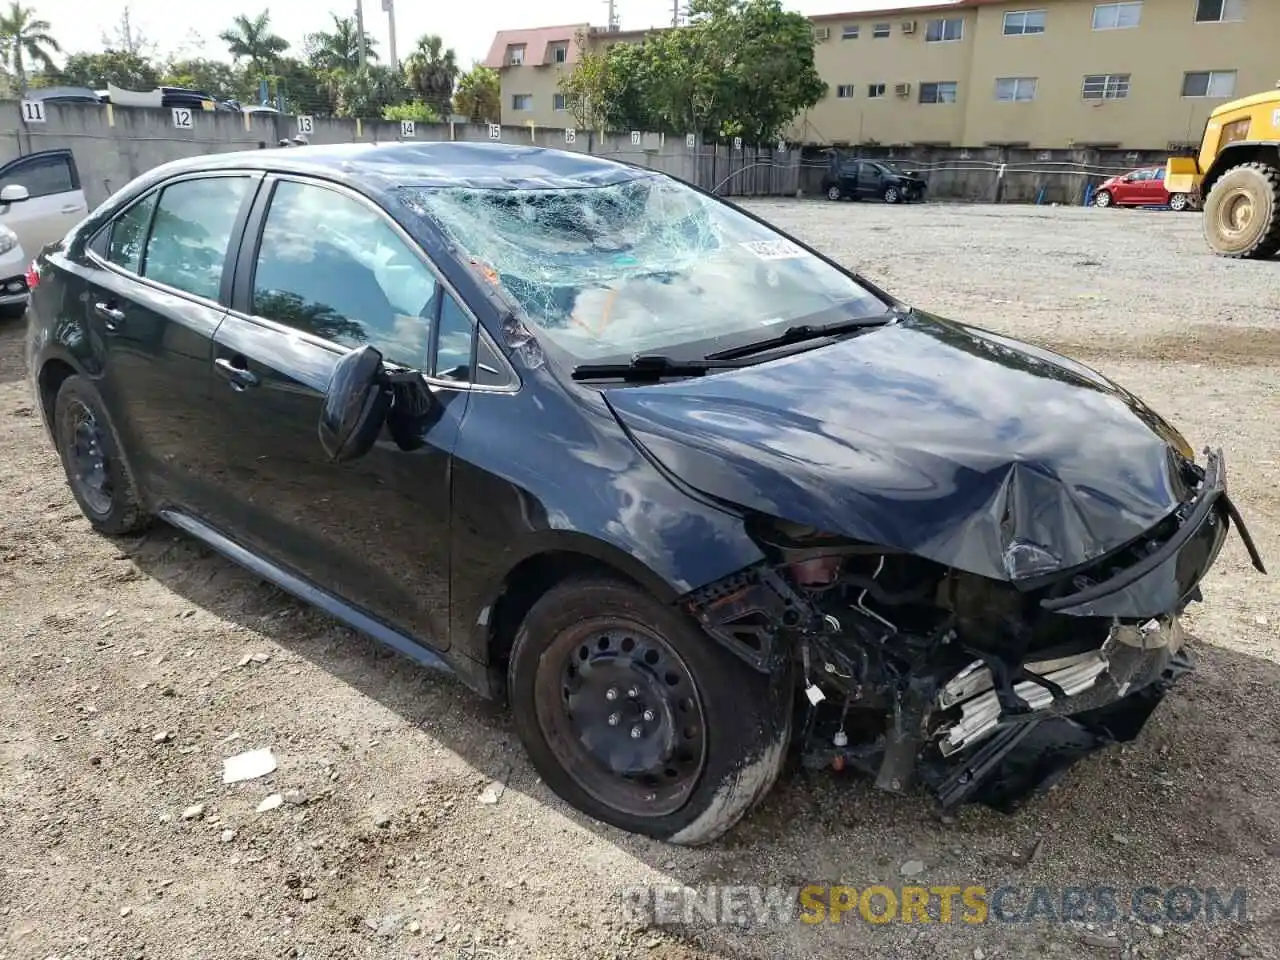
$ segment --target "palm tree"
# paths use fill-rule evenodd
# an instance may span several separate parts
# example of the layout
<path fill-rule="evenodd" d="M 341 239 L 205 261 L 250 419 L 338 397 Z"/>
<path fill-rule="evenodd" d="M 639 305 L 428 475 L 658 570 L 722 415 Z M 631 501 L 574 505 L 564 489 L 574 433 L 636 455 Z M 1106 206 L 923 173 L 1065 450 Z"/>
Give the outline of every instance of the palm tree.
<path fill-rule="evenodd" d="M 307 56 L 313 68 L 326 71 L 355 71 L 359 65 L 359 50 L 358 31 L 353 17 L 342 17 L 332 14 L 333 32 L 321 31 L 310 35 L 306 38 Z M 367 60 L 372 61 L 378 59 L 375 50 L 376 42 L 366 31 L 364 37 L 364 49 Z"/>
<path fill-rule="evenodd" d="M 270 32 L 269 25 L 270 18 L 269 9 L 265 9 L 253 19 L 243 14 L 235 16 L 232 28 L 221 33 L 218 37 L 228 45 L 228 51 L 237 63 L 242 59 L 249 59 L 253 73 L 259 74 L 290 46 L 282 37 Z"/>
<path fill-rule="evenodd" d="M 35 18 L 35 10 L 21 6 L 16 0 L 11 0 L 8 10 L 0 15 L 0 55 L 10 68 L 17 81 L 20 93 L 25 94 L 28 88 L 25 65 L 27 61 L 33 62 L 50 73 L 55 69 L 50 54 L 62 50 L 50 33 L 51 26 L 47 21 Z"/>
<path fill-rule="evenodd" d="M 437 109 L 441 117 L 447 117 L 451 112 L 451 99 L 459 70 L 454 50 L 444 48 L 442 39 L 436 35 L 425 35 L 419 39 L 415 48 L 405 59 L 403 66 L 407 84 L 414 92 L 417 98 Z"/>
<path fill-rule="evenodd" d="M 458 80 L 456 93 L 454 97 L 454 107 L 457 113 L 464 115 L 474 122 L 498 122 L 501 108 L 500 79 L 497 71 L 476 63 L 470 71 L 461 75 Z"/>

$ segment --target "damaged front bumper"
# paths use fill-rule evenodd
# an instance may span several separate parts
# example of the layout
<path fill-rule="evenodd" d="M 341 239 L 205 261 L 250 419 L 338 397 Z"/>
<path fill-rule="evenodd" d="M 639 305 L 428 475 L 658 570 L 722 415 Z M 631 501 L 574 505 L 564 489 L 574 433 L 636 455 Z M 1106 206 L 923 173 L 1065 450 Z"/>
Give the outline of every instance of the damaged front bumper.
<path fill-rule="evenodd" d="M 711 635 L 763 671 L 796 663 L 804 694 L 797 730 L 802 761 L 809 767 L 864 770 L 884 791 L 903 792 L 919 781 L 931 788 L 944 808 L 977 801 L 1010 811 L 1034 791 L 1050 785 L 1081 757 L 1110 744 L 1134 739 L 1174 682 L 1193 669 L 1179 617 L 1189 603 L 1200 599 L 1199 587 L 1234 523 L 1257 569 L 1266 570 L 1228 494 L 1222 456 L 1211 452 L 1196 493 L 1149 535 L 1088 566 L 1029 584 L 1002 583 L 906 555 L 822 537 L 774 542 L 777 560 L 711 586 L 688 598 L 688 608 Z"/>
<path fill-rule="evenodd" d="M 939 762 L 921 764 L 921 772 L 945 808 L 974 800 L 1003 809 L 1015 809 L 1030 792 L 1053 785 L 1075 761 L 1100 748 L 1134 739 L 1171 686 L 1193 668 L 1181 623 L 1175 616 L 1138 625 L 1116 624 L 1102 648 L 1051 661 L 1025 663 L 1024 671 L 1039 678 L 1024 680 L 1012 686 L 1012 693 L 1026 708 L 1007 712 L 989 670 L 979 660 L 943 686 L 935 702 L 940 710 L 959 708 L 961 718 L 942 728 L 936 743 Z"/>

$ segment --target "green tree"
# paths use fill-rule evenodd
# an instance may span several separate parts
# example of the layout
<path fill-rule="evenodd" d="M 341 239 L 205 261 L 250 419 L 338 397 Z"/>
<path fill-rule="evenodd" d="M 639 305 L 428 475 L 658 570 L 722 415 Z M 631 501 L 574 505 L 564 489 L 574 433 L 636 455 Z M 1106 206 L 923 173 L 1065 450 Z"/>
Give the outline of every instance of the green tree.
<path fill-rule="evenodd" d="M 420 123 L 433 123 L 440 122 L 441 118 L 434 108 L 430 105 L 419 101 L 411 101 L 406 103 L 391 105 L 383 108 L 382 119 L 390 121 L 408 120 Z"/>
<path fill-rule="evenodd" d="M 159 85 L 160 75 L 155 66 L 142 56 L 122 50 L 108 50 L 101 53 L 79 53 L 70 55 L 57 74 L 57 82 L 71 86 L 87 87 L 95 90 L 105 88 L 109 83 L 126 89 L 138 91 L 150 91 Z"/>
<path fill-rule="evenodd" d="M 16 80 L 19 91 L 25 93 L 28 88 L 26 68 L 27 63 L 35 64 L 46 73 L 53 74 L 55 70 L 51 54 L 61 52 L 61 48 L 51 34 L 51 26 L 47 21 L 37 18 L 33 9 L 24 7 L 16 0 L 11 0 L 8 9 L 0 13 L 0 55 Z"/>
<path fill-rule="evenodd" d="M 784 11 L 779 0 L 691 0 L 689 26 L 649 35 L 641 44 L 617 44 L 603 54 L 584 50 L 576 70 L 561 80 L 561 90 L 569 96 L 580 122 L 590 128 L 661 130 L 670 133 L 698 132 L 711 137 L 738 136 L 755 143 L 772 141 L 799 112 L 816 104 L 827 92 L 814 64 L 812 26 L 803 15 Z"/>
<path fill-rule="evenodd" d="M 499 122 L 501 111 L 501 93 L 500 78 L 497 71 L 476 63 L 470 70 L 459 77 L 454 98 L 454 112 L 467 116 L 472 122 Z"/>
<path fill-rule="evenodd" d="M 265 9 L 253 18 L 243 14 L 234 17 L 232 27 L 219 34 L 219 38 L 227 44 L 228 50 L 234 61 L 248 60 L 251 73 L 257 75 L 264 73 L 289 47 L 288 41 L 270 31 L 270 9 Z"/>
<path fill-rule="evenodd" d="M 170 60 L 162 69 L 161 84 L 200 90 L 220 99 L 248 99 L 256 102 L 257 97 L 255 85 L 249 82 L 242 71 L 223 61 L 200 58 Z"/>
<path fill-rule="evenodd" d="M 272 67 L 268 79 L 271 92 L 283 98 L 286 112 L 324 116 L 331 116 L 336 113 L 338 98 L 337 78 L 332 72 L 314 70 L 311 65 L 291 57 L 278 59 Z"/>
<path fill-rule="evenodd" d="M 336 82 L 336 115 L 345 117 L 380 118 L 387 107 L 406 102 L 408 98 L 403 78 L 400 73 L 384 66 L 374 66 L 362 71 L 341 75 Z"/>
<path fill-rule="evenodd" d="M 562 72 L 557 81 L 559 91 L 565 96 L 567 108 L 581 129 L 596 131 L 603 131 L 610 120 L 615 98 L 615 81 L 623 76 L 622 71 L 611 71 L 611 54 L 590 50 L 584 36 L 580 33 L 576 39 L 578 47 L 578 58 L 573 70 Z"/>
<path fill-rule="evenodd" d="M 437 109 L 441 116 L 447 116 L 452 112 L 451 105 L 453 91 L 459 72 L 456 55 L 453 49 L 444 47 L 442 39 L 436 35 L 423 35 L 418 41 L 414 49 L 404 60 L 404 72 L 406 82 L 417 98 Z"/>
<path fill-rule="evenodd" d="M 322 31 L 307 35 L 304 39 L 304 49 L 307 61 L 313 69 L 324 71 L 342 71 L 351 72 L 358 69 L 360 46 L 355 18 L 332 15 L 333 31 Z M 366 30 L 363 38 L 366 60 L 370 62 L 377 60 L 376 42 Z"/>
<path fill-rule="evenodd" d="M 706 9 L 708 22 L 730 69 L 730 105 L 719 132 L 727 136 L 740 135 L 752 143 L 772 142 L 799 112 L 817 104 L 827 92 L 827 84 L 822 79 L 814 63 L 812 24 L 802 14 L 784 11 L 779 0 L 693 0 L 691 10 Z M 727 51 L 740 51 L 736 57 L 727 57 Z"/>

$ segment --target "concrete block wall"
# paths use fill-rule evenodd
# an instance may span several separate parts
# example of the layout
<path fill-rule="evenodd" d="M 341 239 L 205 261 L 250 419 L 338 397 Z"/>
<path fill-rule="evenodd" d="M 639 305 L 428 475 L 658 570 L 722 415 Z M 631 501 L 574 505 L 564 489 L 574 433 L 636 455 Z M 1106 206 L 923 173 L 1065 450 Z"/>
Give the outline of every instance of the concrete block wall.
<path fill-rule="evenodd" d="M 115 108 L 93 104 L 44 104 L 45 122 L 24 123 L 18 101 L 0 101 L 0 162 L 43 150 L 68 147 L 73 151 L 90 204 L 96 205 L 139 175 L 163 163 L 180 158 L 212 153 L 269 148 L 298 132 L 298 118 L 272 114 L 243 114 L 225 111 L 192 111 L 190 129 L 177 127 L 171 109 Z M 710 189 L 720 184 L 722 195 L 793 195 L 799 183 L 799 151 L 708 145 L 689 149 L 684 138 L 645 133 L 635 145 L 630 133 L 599 135 L 578 132 L 571 144 L 562 128 L 500 127 L 500 142 L 580 151 L 660 170 Z M 401 123 L 313 117 L 308 141 L 314 144 L 400 141 L 492 141 L 489 124 L 415 124 L 411 137 L 402 135 Z"/>

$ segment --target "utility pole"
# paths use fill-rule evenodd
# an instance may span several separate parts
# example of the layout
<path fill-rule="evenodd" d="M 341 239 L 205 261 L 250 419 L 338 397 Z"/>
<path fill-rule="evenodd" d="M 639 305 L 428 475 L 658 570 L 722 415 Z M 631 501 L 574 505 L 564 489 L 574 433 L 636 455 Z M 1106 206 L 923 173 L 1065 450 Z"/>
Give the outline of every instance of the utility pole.
<path fill-rule="evenodd" d="M 367 58 L 364 40 L 365 34 L 363 16 L 363 0 L 356 0 L 355 16 L 356 21 L 358 52 L 358 69 L 363 72 L 367 67 Z"/>
<path fill-rule="evenodd" d="M 389 64 L 392 71 L 396 71 L 397 63 L 396 34 L 394 0 L 382 0 L 382 9 L 386 12 L 388 17 L 389 37 Z"/>
<path fill-rule="evenodd" d="M 615 31 L 619 29 L 619 21 L 616 9 L 616 0 L 606 0 L 608 11 L 608 17 L 607 26 L 610 31 Z"/>
<path fill-rule="evenodd" d="M 680 24 L 680 0 L 673 0 L 672 11 L 672 28 L 678 28 Z"/>

